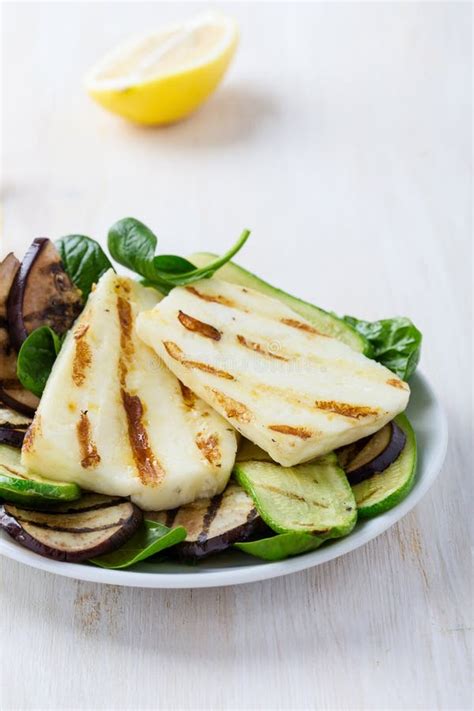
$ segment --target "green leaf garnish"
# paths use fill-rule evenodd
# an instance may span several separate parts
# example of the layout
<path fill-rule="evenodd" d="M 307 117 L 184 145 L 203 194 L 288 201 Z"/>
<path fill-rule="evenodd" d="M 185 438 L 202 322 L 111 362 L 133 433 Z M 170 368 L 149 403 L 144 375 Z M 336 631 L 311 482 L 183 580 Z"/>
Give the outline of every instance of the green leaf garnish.
<path fill-rule="evenodd" d="M 201 279 L 210 277 L 242 248 L 251 233 L 245 229 L 240 237 L 231 249 L 221 257 L 202 268 L 196 268 L 190 261 L 175 255 L 155 255 L 157 239 L 153 232 L 144 224 L 133 218 L 124 218 L 113 225 L 108 234 L 108 248 L 113 259 L 143 277 L 148 285 L 152 286 L 165 294 L 175 287 L 192 283 Z"/>
<path fill-rule="evenodd" d="M 84 235 L 73 234 L 61 238 L 55 243 L 66 271 L 75 285 L 81 290 L 84 301 L 86 301 L 92 288 L 93 284 L 97 283 L 101 276 L 113 266 L 99 244 L 94 240 Z"/>
<path fill-rule="evenodd" d="M 57 334 L 48 326 L 41 326 L 30 333 L 23 343 L 20 349 L 17 360 L 17 377 L 23 386 L 37 396 L 41 397 L 48 378 L 62 344 L 62 338 Z"/>
<path fill-rule="evenodd" d="M 156 554 L 184 540 L 187 534 L 186 529 L 181 526 L 171 529 L 157 522 L 145 520 L 143 525 L 125 544 L 115 551 L 101 556 L 95 557 L 89 561 L 103 568 L 116 569 L 120 569 L 125 568 Z"/>
<path fill-rule="evenodd" d="M 415 371 L 419 361 L 421 352 L 422 335 L 410 319 L 403 317 L 398 317 L 371 322 L 359 320 L 351 316 L 345 316 L 344 321 L 352 326 L 369 341 L 372 347 L 371 357 L 384 365 L 404 380 L 408 380 Z"/>

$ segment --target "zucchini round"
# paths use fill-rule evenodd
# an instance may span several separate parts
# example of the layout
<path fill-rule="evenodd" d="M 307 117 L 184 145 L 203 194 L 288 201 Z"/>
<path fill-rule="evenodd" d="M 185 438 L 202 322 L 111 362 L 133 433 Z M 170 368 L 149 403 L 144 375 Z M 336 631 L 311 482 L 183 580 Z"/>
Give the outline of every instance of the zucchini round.
<path fill-rule="evenodd" d="M 72 482 L 58 482 L 43 478 L 28 471 L 20 462 L 20 449 L 4 444 L 0 444 L 0 498 L 10 502 L 26 505 L 44 505 L 50 503 L 75 500 L 81 496 L 81 491 L 78 485 Z"/>
<path fill-rule="evenodd" d="M 395 422 L 404 433 L 406 437 L 406 443 L 398 458 L 387 468 L 382 472 L 374 474 L 368 478 L 352 487 L 360 518 L 371 518 L 391 509 L 407 496 L 414 484 L 416 471 L 417 453 L 416 436 L 405 414 L 401 414 L 395 418 Z"/>

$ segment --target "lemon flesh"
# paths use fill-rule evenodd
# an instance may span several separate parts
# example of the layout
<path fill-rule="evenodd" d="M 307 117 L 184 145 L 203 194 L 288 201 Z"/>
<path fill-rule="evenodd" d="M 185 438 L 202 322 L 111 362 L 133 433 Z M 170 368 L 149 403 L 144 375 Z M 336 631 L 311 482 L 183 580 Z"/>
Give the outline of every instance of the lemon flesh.
<path fill-rule="evenodd" d="M 221 16 L 208 16 L 182 25 L 173 26 L 135 39 L 119 47 L 107 56 L 89 72 L 85 82 L 88 93 L 102 106 L 112 112 L 132 121 L 143 124 L 167 124 L 185 117 L 202 104 L 216 88 L 230 63 L 238 43 L 238 31 L 234 20 Z"/>

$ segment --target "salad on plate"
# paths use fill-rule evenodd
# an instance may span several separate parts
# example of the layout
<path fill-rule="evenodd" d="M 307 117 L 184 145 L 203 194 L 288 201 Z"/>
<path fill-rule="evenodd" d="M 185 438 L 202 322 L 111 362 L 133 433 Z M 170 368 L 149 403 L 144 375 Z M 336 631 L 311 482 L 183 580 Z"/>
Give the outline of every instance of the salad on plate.
<path fill-rule="evenodd" d="M 94 239 L 76 233 L 53 242 L 46 238 L 35 239 L 21 262 L 12 252 L 0 263 L 0 527 L 21 545 L 51 559 L 120 569 L 149 558 L 158 567 L 166 556 L 194 563 L 233 547 L 259 559 L 275 561 L 314 550 L 332 539 L 350 535 L 358 519 L 373 517 L 397 505 L 410 491 L 415 480 L 417 453 L 415 434 L 405 414 L 410 395 L 409 381 L 420 357 L 421 334 L 409 319 L 400 317 L 371 322 L 334 314 L 288 294 L 237 265 L 232 259 L 249 237 L 247 229 L 223 257 L 203 252 L 186 257 L 156 254 L 157 238 L 147 226 L 132 217 L 113 224 L 108 235 L 108 255 Z"/>

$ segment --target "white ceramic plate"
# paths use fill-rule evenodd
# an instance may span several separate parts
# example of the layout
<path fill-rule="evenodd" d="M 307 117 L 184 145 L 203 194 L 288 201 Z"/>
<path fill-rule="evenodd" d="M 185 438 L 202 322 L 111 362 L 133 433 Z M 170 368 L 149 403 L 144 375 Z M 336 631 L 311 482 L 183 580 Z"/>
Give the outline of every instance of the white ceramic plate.
<path fill-rule="evenodd" d="M 160 588 L 186 588 L 223 586 L 262 580 L 297 572 L 326 562 L 360 547 L 386 530 L 399 520 L 417 504 L 433 483 L 441 468 L 445 457 L 448 436 L 446 419 L 442 408 L 426 378 L 417 373 L 411 382 L 412 391 L 408 414 L 417 435 L 418 447 L 418 467 L 415 485 L 406 499 L 393 509 L 373 519 L 359 522 L 351 534 L 345 538 L 328 543 L 316 551 L 279 562 L 264 562 L 235 550 L 212 557 L 196 565 L 189 565 L 172 562 L 153 563 L 145 561 L 128 570 L 107 570 L 88 564 L 61 563 L 40 556 L 20 546 L 4 533 L 0 531 L 0 554 L 38 569 L 77 579 L 102 583 L 137 587 Z"/>

